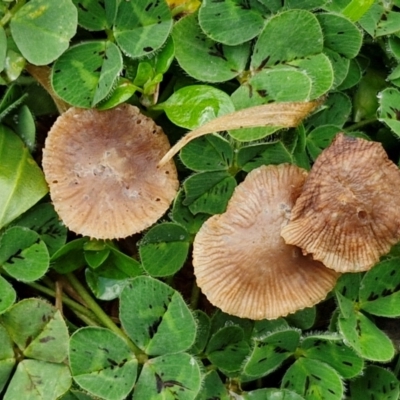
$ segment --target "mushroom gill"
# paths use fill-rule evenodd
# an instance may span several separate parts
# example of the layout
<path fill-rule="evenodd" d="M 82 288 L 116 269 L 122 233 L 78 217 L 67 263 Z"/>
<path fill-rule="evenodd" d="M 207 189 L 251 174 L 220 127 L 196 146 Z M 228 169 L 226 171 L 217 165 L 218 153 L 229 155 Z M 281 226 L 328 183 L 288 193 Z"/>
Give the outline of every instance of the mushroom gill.
<path fill-rule="evenodd" d="M 263 166 L 252 171 L 236 189 L 224 214 L 212 216 L 204 223 L 194 240 L 193 263 L 198 285 L 211 303 L 226 312 L 240 317 L 254 319 L 274 319 L 313 305 L 324 299 L 328 293 L 335 285 L 338 275 L 335 271 L 329 270 L 309 256 L 303 256 L 300 248 L 285 244 L 280 234 L 281 230 L 288 222 L 293 204 L 300 194 L 307 172 L 288 163 L 276 166 Z"/>
<path fill-rule="evenodd" d="M 282 236 L 287 243 L 301 247 L 305 255 L 311 253 L 314 259 L 318 260 L 328 267 L 340 272 L 356 272 L 368 270 L 379 261 L 380 256 L 385 255 L 400 238 L 400 172 L 396 165 L 389 159 L 381 144 L 339 134 L 330 146 L 321 153 L 308 176 L 301 194 L 292 211 L 289 224 L 282 228 Z"/>

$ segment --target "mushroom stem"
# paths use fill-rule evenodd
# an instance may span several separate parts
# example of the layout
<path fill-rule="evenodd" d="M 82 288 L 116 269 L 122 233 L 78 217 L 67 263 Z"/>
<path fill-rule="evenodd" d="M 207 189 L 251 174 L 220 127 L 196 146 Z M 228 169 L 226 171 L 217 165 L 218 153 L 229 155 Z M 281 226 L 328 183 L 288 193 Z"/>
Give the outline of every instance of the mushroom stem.
<path fill-rule="evenodd" d="M 47 91 L 52 98 L 60 114 L 62 114 L 70 108 L 70 105 L 57 96 L 52 87 L 50 81 L 50 75 L 51 69 L 46 66 L 37 66 L 27 63 L 25 68 L 30 75 Z"/>
<path fill-rule="evenodd" d="M 321 104 L 321 99 L 307 102 L 291 102 L 273 103 L 251 107 L 233 112 L 214 119 L 200 127 L 192 131 L 178 141 L 163 157 L 159 162 L 158 167 L 162 167 L 169 161 L 187 144 L 194 139 L 207 134 L 220 131 L 265 126 L 275 126 L 285 128 L 296 127 L 312 111 Z"/>

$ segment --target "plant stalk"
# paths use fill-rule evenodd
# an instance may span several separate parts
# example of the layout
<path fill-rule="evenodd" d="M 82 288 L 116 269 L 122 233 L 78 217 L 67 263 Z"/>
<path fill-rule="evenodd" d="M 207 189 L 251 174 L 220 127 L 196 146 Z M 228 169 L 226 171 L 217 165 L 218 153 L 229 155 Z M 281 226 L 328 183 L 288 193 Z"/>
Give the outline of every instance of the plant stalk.
<path fill-rule="evenodd" d="M 103 310 L 87 291 L 86 289 L 79 281 L 73 273 L 65 274 L 66 279 L 81 297 L 103 325 L 124 339 L 137 358 L 140 363 L 144 363 L 147 359 L 147 357 L 130 339 L 112 320 Z"/>
<path fill-rule="evenodd" d="M 47 91 L 52 98 L 60 114 L 64 113 L 66 111 L 71 107 L 63 100 L 59 97 L 57 95 L 54 91 L 51 85 L 50 81 L 50 77 L 51 69 L 46 66 L 37 66 L 27 63 L 25 67 L 26 71 Z"/>

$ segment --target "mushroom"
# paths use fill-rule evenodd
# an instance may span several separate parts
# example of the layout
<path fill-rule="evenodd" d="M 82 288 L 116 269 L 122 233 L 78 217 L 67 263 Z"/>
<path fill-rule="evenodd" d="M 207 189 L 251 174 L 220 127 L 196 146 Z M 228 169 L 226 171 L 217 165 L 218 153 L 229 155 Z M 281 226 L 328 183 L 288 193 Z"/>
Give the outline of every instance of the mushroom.
<path fill-rule="evenodd" d="M 159 127 L 149 118 L 141 114 L 138 108 L 126 104 L 107 111 L 88 109 L 71 108 L 59 117 L 49 132 L 43 153 L 43 168 L 55 209 L 66 226 L 76 233 L 100 239 L 123 238 L 143 230 L 153 224 L 165 213 L 176 194 L 179 185 L 175 166 L 171 161 L 161 168 L 157 168 L 157 163 L 170 147 L 167 137 Z"/>
<path fill-rule="evenodd" d="M 292 207 L 301 191 L 307 172 L 293 165 L 281 164 L 260 167 L 250 172 L 242 183 L 236 188 L 225 213 L 212 216 L 203 224 L 194 241 L 193 263 L 198 285 L 211 303 L 226 312 L 243 318 L 258 319 L 274 319 L 313 305 L 324 299 L 329 291 L 333 288 L 339 275 L 308 256 L 303 256 L 300 248 L 285 244 L 280 234 L 282 227 L 287 224 Z"/>
<path fill-rule="evenodd" d="M 301 247 L 304 254 L 312 253 L 313 258 L 320 261 L 328 267 L 340 272 L 356 272 L 368 270 L 400 239 L 400 172 L 396 165 L 390 161 L 381 144 L 339 134 L 328 148 L 323 151 L 316 161 L 307 179 L 302 192 L 292 211 L 289 224 L 282 229 L 282 236 L 287 243 Z"/>

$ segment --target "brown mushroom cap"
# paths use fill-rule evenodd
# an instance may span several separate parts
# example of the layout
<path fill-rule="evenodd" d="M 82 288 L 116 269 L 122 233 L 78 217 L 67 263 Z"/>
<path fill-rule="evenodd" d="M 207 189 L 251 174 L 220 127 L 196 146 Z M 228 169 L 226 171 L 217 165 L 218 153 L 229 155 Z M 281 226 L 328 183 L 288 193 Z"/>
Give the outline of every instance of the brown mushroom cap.
<path fill-rule="evenodd" d="M 274 319 L 313 305 L 322 300 L 334 286 L 338 275 L 310 257 L 303 256 L 301 250 L 294 246 L 286 245 L 280 234 L 282 227 L 288 222 L 291 209 L 302 188 L 307 172 L 293 165 L 283 164 L 276 166 L 263 166 L 252 171 L 236 189 L 224 214 L 212 216 L 203 224 L 194 241 L 193 263 L 198 285 L 211 303 L 228 313 L 241 317 L 255 319 Z"/>
<path fill-rule="evenodd" d="M 153 224 L 165 213 L 176 194 L 179 185 L 175 165 L 171 162 L 158 169 L 156 164 L 170 147 L 167 137 L 159 127 L 149 118 L 141 114 L 138 108 L 125 104 L 110 110 L 104 111 L 71 108 L 59 117 L 49 132 L 43 154 L 43 168 L 55 209 L 67 227 L 76 233 L 100 239 L 122 238 L 141 231 Z"/>
<path fill-rule="evenodd" d="M 400 238 L 400 171 L 388 158 L 381 144 L 339 134 L 329 148 L 325 149 L 317 159 L 307 179 L 302 192 L 292 211 L 290 223 L 281 230 L 286 243 L 301 247 L 305 254 L 312 253 L 314 259 L 319 260 L 328 267 L 340 272 L 355 272 L 369 270 Z"/>

